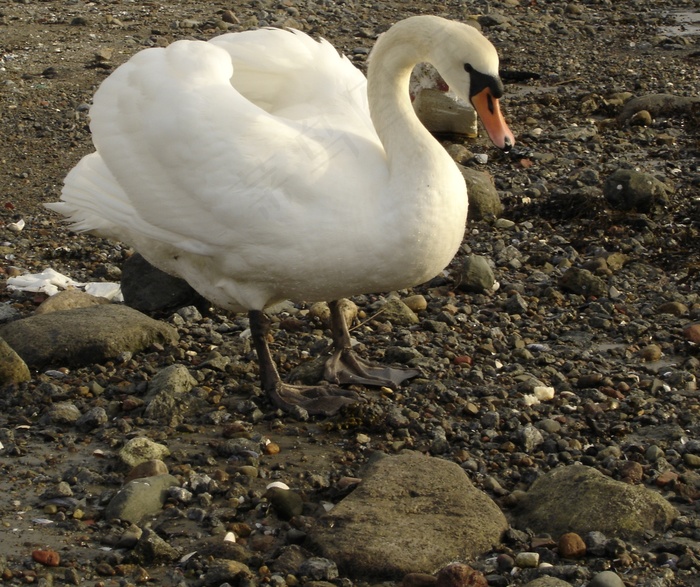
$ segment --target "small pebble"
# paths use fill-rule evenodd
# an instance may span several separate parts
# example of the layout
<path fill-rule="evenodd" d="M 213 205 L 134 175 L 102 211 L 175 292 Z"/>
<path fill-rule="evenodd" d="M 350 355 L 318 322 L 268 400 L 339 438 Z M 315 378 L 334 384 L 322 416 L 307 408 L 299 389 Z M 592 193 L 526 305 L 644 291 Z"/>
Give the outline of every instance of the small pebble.
<path fill-rule="evenodd" d="M 538 566 L 540 557 L 539 553 L 535 552 L 521 552 L 516 555 L 515 560 L 515 566 L 522 568 L 535 568 Z"/>
<path fill-rule="evenodd" d="M 281 449 L 279 445 L 273 442 L 267 442 L 264 447 L 263 452 L 268 455 L 275 455 L 279 453 Z"/>
<path fill-rule="evenodd" d="M 604 571 L 595 575 L 588 584 L 588 587 L 625 587 L 624 583 L 620 577 L 614 571 Z"/>
<path fill-rule="evenodd" d="M 661 358 L 662 354 L 662 350 L 659 346 L 655 344 L 651 344 L 644 347 L 640 350 L 640 355 L 643 360 L 648 362 L 652 362 L 657 361 Z"/>
<path fill-rule="evenodd" d="M 427 300 L 423 295 L 417 294 L 418 295 L 409 296 L 403 299 L 404 304 L 414 312 L 420 312 L 426 310 L 427 306 Z"/>
<path fill-rule="evenodd" d="M 641 110 L 636 113 L 631 117 L 629 121 L 630 125 L 637 126 L 650 126 L 653 121 L 651 114 L 646 110 Z"/>
<path fill-rule="evenodd" d="M 480 572 L 465 564 L 459 563 L 452 563 L 442 568 L 437 574 L 436 587 L 488 587 L 488 583 L 484 575 Z"/>

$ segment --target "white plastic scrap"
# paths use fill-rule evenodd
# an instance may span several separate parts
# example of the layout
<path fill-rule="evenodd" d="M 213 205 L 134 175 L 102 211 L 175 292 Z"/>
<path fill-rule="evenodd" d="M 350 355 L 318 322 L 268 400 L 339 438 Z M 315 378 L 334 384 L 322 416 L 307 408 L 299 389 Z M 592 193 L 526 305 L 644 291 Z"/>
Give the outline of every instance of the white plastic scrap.
<path fill-rule="evenodd" d="M 534 386 L 533 392 L 536 398 L 540 401 L 549 401 L 553 399 L 555 395 L 555 388 L 548 386 Z"/>
<path fill-rule="evenodd" d="M 270 482 L 266 487 L 266 489 L 277 488 L 285 490 L 289 490 L 290 489 L 288 485 L 287 484 L 280 481 Z"/>
<path fill-rule="evenodd" d="M 11 223 L 7 225 L 7 228 L 12 231 L 17 233 L 22 231 L 25 226 L 25 222 L 23 219 L 19 219 L 17 222 Z"/>
<path fill-rule="evenodd" d="M 101 282 L 79 283 L 49 267 L 40 273 L 17 276 L 8 278 L 7 285 L 9 290 L 45 293 L 51 297 L 61 290 L 71 287 L 80 288 L 92 295 L 104 297 L 113 301 L 123 301 L 119 283 Z"/>

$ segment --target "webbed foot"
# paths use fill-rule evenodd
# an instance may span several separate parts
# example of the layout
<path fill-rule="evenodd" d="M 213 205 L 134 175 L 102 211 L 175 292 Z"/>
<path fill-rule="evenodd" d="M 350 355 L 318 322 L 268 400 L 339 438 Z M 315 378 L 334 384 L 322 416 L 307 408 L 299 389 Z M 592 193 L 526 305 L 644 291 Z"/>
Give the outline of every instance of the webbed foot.
<path fill-rule="evenodd" d="M 325 364 L 324 379 L 339 384 L 353 384 L 382 387 L 397 389 L 403 381 L 407 380 L 420 375 L 420 370 L 404 368 L 397 368 L 369 362 L 359 358 L 349 347 L 335 351 Z"/>
<path fill-rule="evenodd" d="M 332 416 L 339 412 L 344 406 L 364 401 L 356 392 L 329 385 L 307 386 L 286 384 L 280 381 L 269 389 L 265 389 L 271 400 L 277 407 L 291 414 L 297 413 L 303 410 L 309 415 Z"/>

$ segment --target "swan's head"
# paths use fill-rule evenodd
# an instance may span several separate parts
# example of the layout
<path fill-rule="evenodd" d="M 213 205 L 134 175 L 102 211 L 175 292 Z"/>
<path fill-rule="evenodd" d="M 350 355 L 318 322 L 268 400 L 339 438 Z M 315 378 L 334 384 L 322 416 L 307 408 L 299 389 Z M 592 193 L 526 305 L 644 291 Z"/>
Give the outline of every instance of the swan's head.
<path fill-rule="evenodd" d="M 471 102 L 480 118 L 492 142 L 498 147 L 508 152 L 516 141 L 500 110 L 499 100 L 504 94 L 503 84 L 499 76 L 499 59 L 494 46 L 474 27 L 452 21 L 445 21 L 447 25 L 444 37 L 433 45 L 433 64 L 454 93 Z"/>

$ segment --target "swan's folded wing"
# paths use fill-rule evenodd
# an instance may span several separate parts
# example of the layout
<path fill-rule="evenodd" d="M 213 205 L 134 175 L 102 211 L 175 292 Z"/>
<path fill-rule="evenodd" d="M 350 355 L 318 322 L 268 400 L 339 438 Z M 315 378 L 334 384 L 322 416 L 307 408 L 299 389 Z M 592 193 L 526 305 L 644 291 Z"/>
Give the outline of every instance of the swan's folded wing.
<path fill-rule="evenodd" d="M 260 31 L 301 40 L 313 62 L 312 42 L 325 58 L 318 59 L 312 75 L 305 79 L 299 67 L 282 76 L 283 66 L 278 64 L 279 76 L 270 65 L 258 80 L 263 84 L 272 77 L 280 87 L 268 90 L 268 99 L 275 92 L 286 99 L 278 99 L 273 110 L 271 102 L 256 105 L 230 84 L 236 77 L 230 52 L 210 42 L 179 41 L 164 49 L 143 50 L 104 81 L 96 95 L 90 117 L 94 140 L 100 157 L 123 192 L 115 201 L 93 203 L 93 209 L 113 207 L 117 212 L 112 222 L 128 222 L 129 230 L 154 231 L 171 241 L 201 242 L 202 248 L 259 242 L 278 238 L 281 225 L 292 234 L 308 229 L 310 210 L 320 223 L 343 210 L 349 198 L 371 197 L 387 178 L 384 153 L 370 123 L 359 72 L 347 63 L 326 77 L 346 72 L 348 79 L 341 83 L 330 77 L 333 92 L 320 84 L 325 75 L 318 68 L 335 50 L 299 34 L 283 31 Z M 254 85 L 253 64 L 238 60 L 244 87 Z M 306 104 L 290 97 L 308 95 L 312 82 L 323 98 Z M 268 64 L 269 45 L 258 46 L 260 62 Z M 354 92 L 337 92 L 342 83 L 356 85 Z M 335 52 L 335 64 L 344 62 Z"/>
<path fill-rule="evenodd" d="M 272 114 L 293 118 L 297 115 L 303 118 L 314 112 L 336 117 L 336 122 L 342 124 L 352 124 L 355 131 L 364 127 L 372 136 L 375 132 L 369 116 L 365 77 L 350 61 L 325 40 L 315 40 L 300 31 L 273 29 L 261 29 L 242 33 L 222 35 L 211 39 L 209 43 L 222 48 L 229 54 L 235 73 L 232 81 L 237 90 L 252 102 Z"/>

